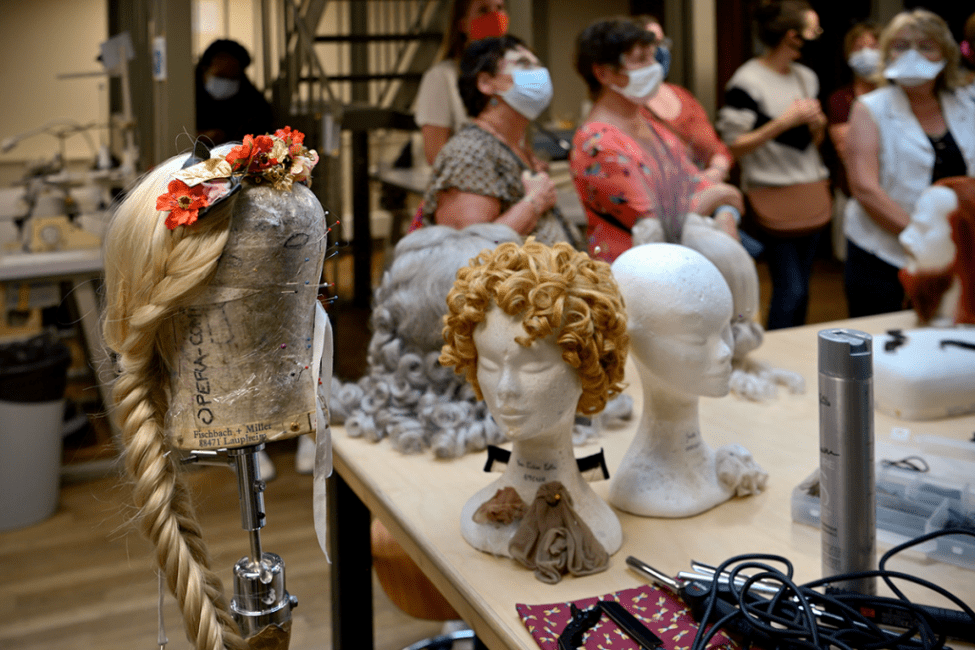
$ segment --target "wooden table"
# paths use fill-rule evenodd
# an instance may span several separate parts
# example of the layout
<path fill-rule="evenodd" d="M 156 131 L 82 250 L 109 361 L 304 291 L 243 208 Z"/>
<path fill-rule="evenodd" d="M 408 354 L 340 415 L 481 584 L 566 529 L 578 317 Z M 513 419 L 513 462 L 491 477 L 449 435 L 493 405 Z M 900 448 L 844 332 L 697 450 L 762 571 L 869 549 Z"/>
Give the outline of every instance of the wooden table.
<path fill-rule="evenodd" d="M 363 631 L 364 616 L 371 620 L 369 512 L 379 518 L 489 648 L 538 649 L 516 613 L 515 603 L 539 604 L 597 596 L 647 582 L 625 566 L 625 558 L 631 554 L 672 575 L 689 568 L 691 558 L 714 565 L 736 554 L 758 552 L 785 555 L 794 563 L 798 583 L 820 578 L 820 529 L 791 521 L 790 491 L 818 466 L 817 331 L 842 325 L 878 335 L 893 327 L 910 328 L 916 323 L 912 312 L 802 327 L 770 333 L 753 358 L 804 375 L 806 394 L 790 395 L 782 388 L 777 399 L 761 404 L 734 397 L 701 400 L 700 416 L 703 435 L 713 448 L 736 441 L 747 447 L 770 475 L 766 491 L 757 496 L 733 500 L 698 516 L 675 520 L 642 518 L 619 512 L 625 541 L 606 572 L 580 578 L 567 577 L 555 586 L 541 583 L 527 570 L 507 558 L 496 558 L 470 548 L 459 533 L 459 515 L 464 502 L 494 476 L 482 472 L 484 453 L 446 461 L 433 459 L 432 455 L 404 456 L 387 444 L 348 438 L 341 426 L 334 429 L 333 442 L 336 476 L 330 488 L 330 519 L 334 648 L 372 648 L 371 631 Z M 888 567 L 930 579 L 954 592 L 966 603 L 975 604 L 975 572 L 910 553 L 893 560 Z M 965 440 L 975 431 L 975 415 L 929 422 L 904 422 L 876 412 L 875 434 L 878 441 L 889 439 L 892 428 Z M 624 429 L 606 431 L 596 443 L 577 449 L 577 457 L 603 449 L 611 473 L 615 470 L 632 437 L 642 405 L 636 372 L 627 372 L 637 417 Z M 934 596 L 905 588 L 909 596 L 919 596 L 921 603 L 945 606 Z M 592 484 L 598 494 L 607 497 L 608 481 Z"/>

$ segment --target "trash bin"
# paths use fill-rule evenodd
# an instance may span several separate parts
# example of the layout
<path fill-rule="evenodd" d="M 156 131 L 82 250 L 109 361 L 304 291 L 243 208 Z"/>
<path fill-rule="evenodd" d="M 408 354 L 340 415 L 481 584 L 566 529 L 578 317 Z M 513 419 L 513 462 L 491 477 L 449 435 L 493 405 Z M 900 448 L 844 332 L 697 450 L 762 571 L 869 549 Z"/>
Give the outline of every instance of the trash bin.
<path fill-rule="evenodd" d="M 53 514 L 58 504 L 62 442 L 62 426 L 67 370 L 70 363 L 70 353 L 67 347 L 52 336 L 44 334 L 27 340 L 0 345 L 0 531 L 15 529 L 39 522 Z"/>

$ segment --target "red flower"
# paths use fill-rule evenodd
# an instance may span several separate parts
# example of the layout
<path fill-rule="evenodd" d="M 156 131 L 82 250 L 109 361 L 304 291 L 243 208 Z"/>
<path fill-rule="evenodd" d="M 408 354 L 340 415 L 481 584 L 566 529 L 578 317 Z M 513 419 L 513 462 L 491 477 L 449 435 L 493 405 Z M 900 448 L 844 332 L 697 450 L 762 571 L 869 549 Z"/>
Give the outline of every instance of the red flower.
<path fill-rule="evenodd" d="M 296 130 L 292 130 L 290 126 L 286 126 L 282 129 L 278 129 L 275 133 L 275 137 L 276 137 L 284 141 L 289 146 L 297 144 L 302 144 L 305 136 L 302 132 Z"/>
<path fill-rule="evenodd" d="M 189 225 L 196 222 L 200 209 L 207 207 L 209 203 L 206 194 L 206 189 L 202 184 L 191 188 L 181 180 L 175 179 L 168 184 L 168 193 L 157 197 L 156 210 L 169 212 L 166 221 L 166 227 L 172 230 L 181 225 Z"/>
<path fill-rule="evenodd" d="M 235 147 L 228 153 L 225 159 L 231 166 L 233 171 L 245 170 L 248 168 L 255 153 L 253 148 L 254 142 L 254 137 L 249 134 L 244 136 L 242 144 Z"/>
<path fill-rule="evenodd" d="M 253 138 L 254 148 L 253 146 L 252 155 L 248 171 L 253 173 L 261 171 L 282 162 L 275 159 L 270 156 L 274 143 L 273 137 L 268 135 L 261 135 Z"/>

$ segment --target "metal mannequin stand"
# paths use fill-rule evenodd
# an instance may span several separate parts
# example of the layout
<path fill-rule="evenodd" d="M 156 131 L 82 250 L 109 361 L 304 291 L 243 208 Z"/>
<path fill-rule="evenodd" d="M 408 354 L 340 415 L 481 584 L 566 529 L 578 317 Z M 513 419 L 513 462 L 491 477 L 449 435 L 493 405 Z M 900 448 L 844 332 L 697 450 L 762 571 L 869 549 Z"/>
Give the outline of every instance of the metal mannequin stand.
<path fill-rule="evenodd" d="M 281 557 L 273 553 L 263 551 L 260 530 L 266 523 L 264 496 L 266 484 L 261 478 L 257 454 L 264 449 L 264 443 L 245 447 L 216 451 L 193 451 L 182 462 L 212 465 L 230 465 L 235 471 L 237 476 L 242 528 L 250 533 L 250 554 L 239 559 L 234 567 L 234 593 L 230 608 L 243 636 L 252 647 L 286 650 L 290 641 L 291 610 L 297 606 L 297 599 L 285 590 L 285 564 Z"/>

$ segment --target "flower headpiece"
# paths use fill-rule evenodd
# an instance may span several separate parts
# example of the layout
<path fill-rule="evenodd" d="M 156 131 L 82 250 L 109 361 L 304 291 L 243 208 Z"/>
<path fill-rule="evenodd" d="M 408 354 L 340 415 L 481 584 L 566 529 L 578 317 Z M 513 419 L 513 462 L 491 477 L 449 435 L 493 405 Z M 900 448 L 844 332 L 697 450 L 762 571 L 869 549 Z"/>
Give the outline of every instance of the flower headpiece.
<path fill-rule="evenodd" d="M 224 157 L 212 157 L 208 147 L 198 139 L 193 151 L 168 185 L 167 192 L 157 198 L 156 211 L 168 212 L 165 225 L 170 229 L 194 223 L 209 210 L 238 190 L 242 179 L 246 178 L 255 184 L 268 183 L 276 190 L 290 190 L 294 182 L 310 182 L 311 171 L 319 160 L 318 153 L 303 146 L 304 134 L 287 126 L 271 135 L 245 136 L 241 145 L 236 146 Z"/>

